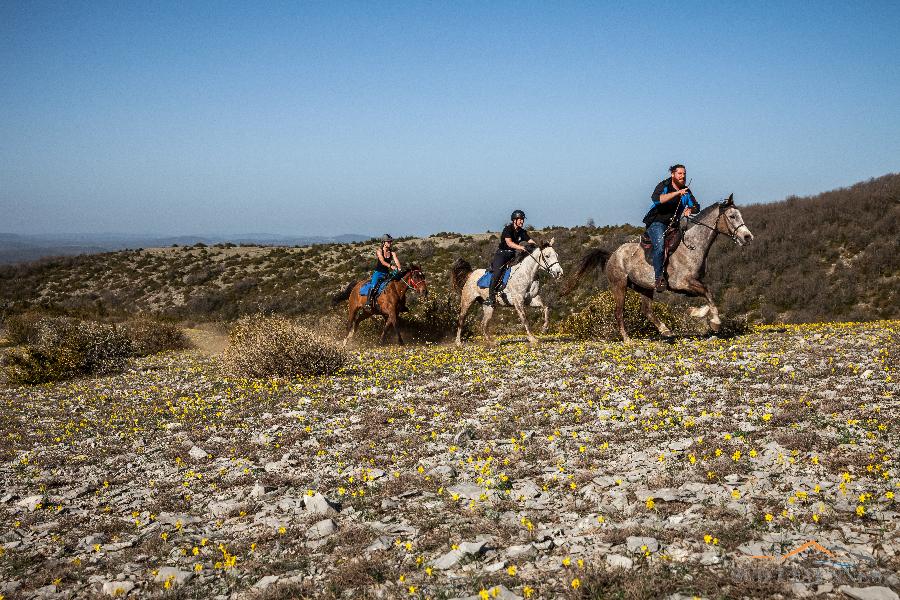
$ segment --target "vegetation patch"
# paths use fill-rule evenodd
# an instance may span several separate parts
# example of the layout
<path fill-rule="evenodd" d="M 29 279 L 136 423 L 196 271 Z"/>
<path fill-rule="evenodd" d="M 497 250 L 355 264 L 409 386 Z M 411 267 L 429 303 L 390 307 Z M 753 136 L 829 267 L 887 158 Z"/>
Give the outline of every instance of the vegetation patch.
<path fill-rule="evenodd" d="M 595 296 L 579 311 L 572 314 L 562 323 L 561 328 L 563 332 L 578 339 L 589 340 L 603 340 L 616 341 L 620 339 L 614 314 L 615 302 L 611 292 L 607 291 Z M 636 338 L 648 338 L 659 335 L 657 329 L 641 312 L 641 297 L 636 293 L 627 290 L 624 311 L 625 326 L 629 336 Z M 660 303 L 653 303 L 652 308 L 657 317 L 673 331 L 683 331 L 690 326 L 688 319 L 681 313 L 687 309 L 674 307 Z"/>
<path fill-rule="evenodd" d="M 8 352 L 2 361 L 8 382 L 24 384 L 37 384 L 89 375 L 113 373 L 123 370 L 132 354 L 132 344 L 122 327 L 91 321 L 85 321 L 63 317 L 43 317 L 28 325 L 26 338 L 28 342 L 24 347 Z"/>
<path fill-rule="evenodd" d="M 256 315 L 240 319 L 230 334 L 230 346 L 226 350 L 223 358 L 226 368 L 237 375 L 254 378 L 277 376 L 322 375 L 335 373 L 348 363 L 348 355 L 333 342 L 309 330 L 294 320 L 279 316 Z"/>
<path fill-rule="evenodd" d="M 124 323 L 124 330 L 131 342 L 134 356 L 146 356 L 165 351 L 186 349 L 192 347 L 181 328 L 173 324 L 146 319 L 140 319 Z"/>

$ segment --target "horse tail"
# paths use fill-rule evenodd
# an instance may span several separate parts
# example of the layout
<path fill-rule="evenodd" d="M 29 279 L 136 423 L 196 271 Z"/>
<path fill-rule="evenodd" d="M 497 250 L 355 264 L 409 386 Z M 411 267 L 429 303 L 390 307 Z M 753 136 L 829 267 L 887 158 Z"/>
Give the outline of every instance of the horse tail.
<path fill-rule="evenodd" d="M 583 277 L 588 273 L 599 267 L 601 269 L 605 267 L 611 255 L 610 251 L 600 248 L 589 251 L 582 259 L 577 270 L 564 287 L 561 293 L 561 297 L 567 295 L 573 291 L 578 285 Z"/>
<path fill-rule="evenodd" d="M 333 295 L 331 299 L 331 306 L 334 307 L 339 303 L 345 300 L 349 299 L 356 282 L 351 281 L 345 288 L 344 290 L 338 293 Z"/>
<path fill-rule="evenodd" d="M 459 257 L 453 264 L 451 269 L 453 289 L 459 294 L 465 284 L 467 278 L 473 271 L 471 264 L 463 258 Z"/>

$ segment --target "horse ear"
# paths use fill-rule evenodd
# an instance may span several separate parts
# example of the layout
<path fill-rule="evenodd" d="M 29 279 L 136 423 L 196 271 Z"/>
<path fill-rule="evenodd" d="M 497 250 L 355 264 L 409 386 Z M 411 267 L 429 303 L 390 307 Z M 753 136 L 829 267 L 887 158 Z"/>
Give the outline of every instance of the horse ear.
<path fill-rule="evenodd" d="M 555 239 L 555 237 L 551 237 L 551 238 L 548 244 L 547 245 L 552 247 L 554 243 Z"/>
<path fill-rule="evenodd" d="M 730 194 L 728 198 L 725 200 L 724 205 L 729 206 L 733 206 L 734 204 L 733 198 L 733 194 L 734 193 Z"/>

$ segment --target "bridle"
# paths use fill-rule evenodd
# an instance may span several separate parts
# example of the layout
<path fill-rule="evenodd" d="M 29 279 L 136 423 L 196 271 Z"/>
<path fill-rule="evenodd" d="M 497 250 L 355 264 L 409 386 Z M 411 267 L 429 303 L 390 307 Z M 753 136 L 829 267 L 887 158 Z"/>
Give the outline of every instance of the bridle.
<path fill-rule="evenodd" d="M 405 276 L 400 279 L 407 287 L 417 293 L 422 293 L 420 289 L 420 285 L 423 286 L 427 285 L 424 274 L 420 269 L 412 269 Z M 421 276 L 421 281 L 417 278 L 414 280 L 413 275 Z M 410 281 L 414 282 L 411 285 Z"/>
<path fill-rule="evenodd" d="M 727 209 L 725 210 L 720 210 L 716 220 L 716 226 L 714 227 L 708 225 L 700 221 L 689 215 L 684 217 L 686 220 L 711 230 L 718 234 L 722 233 L 718 227 L 719 220 L 726 214 Z M 725 222 L 728 232 L 727 234 L 735 244 L 740 245 L 740 243 L 737 238 L 737 232 L 743 227 L 749 229 L 743 222 L 738 227 L 731 229 L 726 218 Z M 696 249 L 688 244 L 683 239 L 682 243 L 692 250 Z"/>
<path fill-rule="evenodd" d="M 551 264 L 549 262 L 543 255 L 542 249 L 538 249 L 539 251 L 540 259 L 535 259 L 531 252 L 527 253 L 528 257 L 537 262 L 539 270 L 543 270 L 552 275 L 551 267 L 559 265 L 559 262 L 557 261 Z"/>

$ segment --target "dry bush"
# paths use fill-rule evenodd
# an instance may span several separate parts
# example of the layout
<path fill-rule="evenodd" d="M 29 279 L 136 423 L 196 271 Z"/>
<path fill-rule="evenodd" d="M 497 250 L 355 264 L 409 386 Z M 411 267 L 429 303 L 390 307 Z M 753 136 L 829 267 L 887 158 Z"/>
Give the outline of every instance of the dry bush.
<path fill-rule="evenodd" d="M 4 327 L 7 339 L 14 344 L 24 344 L 33 343 L 37 340 L 37 336 L 41 320 L 48 316 L 38 312 L 26 312 L 7 317 L 4 322 Z"/>
<path fill-rule="evenodd" d="M 238 320 L 230 335 L 230 345 L 224 353 L 223 360 L 227 369 L 239 375 L 249 377 L 259 377 L 333 374 L 348 363 L 348 355 L 331 341 L 322 336 L 307 329 L 294 320 L 279 316 L 255 315 Z"/>
<path fill-rule="evenodd" d="M 134 356 L 146 356 L 169 350 L 183 350 L 192 346 L 181 328 L 171 324 L 147 319 L 140 319 L 124 323 L 124 329 L 126 334 L 131 341 Z"/>
<path fill-rule="evenodd" d="M 62 317 L 44 317 L 39 320 L 29 337 L 33 340 L 22 349 L 8 353 L 3 360 L 7 379 L 12 383 L 36 384 L 82 376 L 117 372 L 123 370 L 132 351 L 132 345 L 122 328 L 111 325 Z"/>
<path fill-rule="evenodd" d="M 403 314 L 401 318 L 401 331 L 415 342 L 429 342 L 436 343 L 454 337 L 456 332 L 459 310 L 459 304 L 450 296 L 440 300 L 436 295 L 432 295 L 417 302 L 411 312 Z M 470 338 L 473 332 L 473 325 L 468 319 L 463 328 L 463 338 Z"/>
<path fill-rule="evenodd" d="M 598 339 L 615 341 L 620 339 L 614 313 L 615 303 L 611 292 L 607 291 L 595 296 L 580 310 L 571 314 L 561 325 L 562 332 L 580 339 Z M 647 338 L 658 335 L 657 328 L 641 313 L 641 297 L 636 293 L 627 290 L 624 311 L 625 327 L 630 336 L 636 338 Z M 687 329 L 689 325 L 687 319 L 682 313 L 684 309 L 677 309 L 661 303 L 653 303 L 653 310 L 657 317 L 673 331 Z"/>

